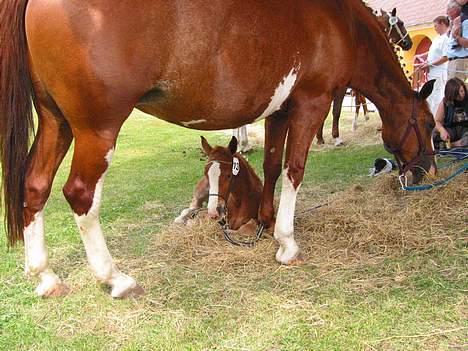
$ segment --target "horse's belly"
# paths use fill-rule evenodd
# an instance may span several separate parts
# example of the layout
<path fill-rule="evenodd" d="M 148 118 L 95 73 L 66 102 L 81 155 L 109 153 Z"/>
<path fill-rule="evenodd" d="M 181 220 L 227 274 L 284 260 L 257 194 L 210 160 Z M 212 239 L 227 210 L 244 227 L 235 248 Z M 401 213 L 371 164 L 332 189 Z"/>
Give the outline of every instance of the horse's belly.
<path fill-rule="evenodd" d="M 299 71 L 301 65 L 291 65 L 278 79 L 263 83 L 253 79 L 250 85 L 246 82 L 242 84 L 234 80 L 222 80 L 223 84 L 217 84 L 220 80 L 200 82 L 200 85 L 186 84 L 179 82 L 169 83 L 165 81 L 149 91 L 142 97 L 136 107 L 145 112 L 170 122 L 194 129 L 207 130 L 234 128 L 266 118 L 280 109 L 283 104 L 289 97 L 295 85 Z"/>

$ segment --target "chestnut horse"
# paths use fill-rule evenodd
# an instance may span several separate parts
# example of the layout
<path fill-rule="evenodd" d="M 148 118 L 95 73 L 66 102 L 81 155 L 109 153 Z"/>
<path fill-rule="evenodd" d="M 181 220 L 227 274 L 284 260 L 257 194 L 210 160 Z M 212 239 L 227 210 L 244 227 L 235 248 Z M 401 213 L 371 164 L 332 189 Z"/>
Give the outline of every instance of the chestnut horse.
<path fill-rule="evenodd" d="M 237 139 L 233 136 L 227 147 L 216 146 L 212 147 L 205 138 L 201 137 L 202 148 L 208 159 L 203 177 L 199 180 L 194 190 L 191 203 L 189 208 L 184 209 L 174 222 L 180 224 L 184 224 L 190 218 L 191 214 L 200 209 L 204 202 L 208 201 L 208 214 L 211 219 L 219 220 L 222 214 L 228 214 L 227 221 L 230 229 L 244 233 L 254 233 L 258 223 L 258 211 L 260 204 L 263 186 L 261 181 L 253 169 L 237 150 L 238 144 Z"/>
<path fill-rule="evenodd" d="M 406 29 L 402 20 L 396 15 L 397 11 L 395 7 L 390 14 L 381 9 L 381 15 L 377 16 L 377 18 L 381 25 L 382 30 L 386 33 L 391 43 L 402 48 L 403 50 L 407 51 L 411 49 L 413 44 L 410 36 Z M 335 140 L 335 144 L 336 146 L 344 144 L 339 135 L 339 120 L 341 115 L 342 105 L 347 89 L 345 88 L 336 92 L 333 102 L 332 112 L 333 118 L 332 131 L 332 135 Z M 357 122 L 360 106 L 362 106 L 364 112 L 365 120 L 368 121 L 368 114 L 366 97 L 357 91 L 352 90 L 352 96 L 354 93 L 355 109 L 355 114 L 352 126 L 354 131 L 357 127 Z M 317 132 L 317 144 L 324 144 L 323 133 L 323 123 Z"/>
<path fill-rule="evenodd" d="M 91 269 L 98 281 L 110 286 L 112 296 L 119 297 L 140 293 L 141 289 L 133 278 L 121 272 L 113 260 L 106 245 L 100 224 L 99 214 L 105 176 L 112 159 L 120 129 L 134 107 L 180 126 L 204 130 L 231 129 L 265 118 L 264 184 L 258 219 L 267 226 L 274 225 L 274 236 L 280 245 L 275 258 L 282 264 L 293 262 L 300 252 L 294 237 L 294 218 L 296 199 L 303 177 L 310 144 L 326 116 L 336 92 L 347 86 L 357 89 L 372 100 L 379 110 L 383 125 L 382 135 L 385 145 L 399 161 L 401 176 L 413 176 L 414 182 L 421 178 L 421 170 L 436 172 L 430 134 L 434 123 L 425 99 L 432 91 L 432 82 L 423 87 L 419 93 L 412 91 L 386 36 L 373 12 L 361 0 L 268 0 L 246 1 L 216 0 L 92 0 L 86 1 L 10 0 L 2 2 L 0 28 L 0 138 L 3 179 L 3 196 L 9 244 L 13 244 L 24 237 L 26 272 L 40 280 L 35 292 L 42 297 L 66 293 L 66 287 L 49 265 L 44 232 L 44 210 L 55 174 L 73 140 L 74 145 L 71 169 L 63 191 L 76 220 Z M 282 186 L 278 212 L 275 220 L 273 201 L 276 181 L 282 172 Z M 29 150 L 29 137 L 33 126 L 31 99 L 38 113 L 38 130 Z"/>

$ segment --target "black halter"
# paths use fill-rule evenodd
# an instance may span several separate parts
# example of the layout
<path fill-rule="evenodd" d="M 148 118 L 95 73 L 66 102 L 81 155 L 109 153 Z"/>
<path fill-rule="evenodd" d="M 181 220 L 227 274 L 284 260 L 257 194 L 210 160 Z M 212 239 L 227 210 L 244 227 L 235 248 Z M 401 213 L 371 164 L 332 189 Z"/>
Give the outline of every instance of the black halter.
<path fill-rule="evenodd" d="M 415 103 L 415 99 L 413 97 L 412 102 L 412 112 L 406 129 L 397 148 L 386 147 L 390 152 L 394 154 L 399 170 L 399 179 L 402 186 L 407 186 L 407 182 L 406 173 L 412 169 L 421 159 L 422 157 L 434 155 L 434 152 L 427 152 L 420 129 L 417 122 L 417 107 Z M 402 149 L 409 136 L 412 130 L 415 133 L 418 141 L 418 151 L 416 155 L 410 160 L 407 163 L 404 158 L 401 154 Z"/>
<path fill-rule="evenodd" d="M 221 217 L 218 221 L 223 231 L 224 237 L 228 242 L 234 245 L 239 246 L 243 246 L 252 247 L 260 240 L 263 233 L 264 228 L 264 224 L 260 224 L 257 229 L 256 234 L 254 239 L 249 241 L 237 240 L 231 237 L 229 233 L 230 229 L 229 225 L 228 214 L 227 200 L 231 192 L 231 187 L 233 179 L 237 176 L 233 174 L 230 181 L 227 194 L 226 193 L 225 197 L 220 194 L 213 193 L 209 193 L 208 197 L 214 196 L 220 198 L 224 201 L 225 205 L 224 207 L 218 206 L 217 210 Z M 228 162 L 226 161 L 212 160 L 208 163 L 216 162 L 233 165 L 234 161 Z"/>

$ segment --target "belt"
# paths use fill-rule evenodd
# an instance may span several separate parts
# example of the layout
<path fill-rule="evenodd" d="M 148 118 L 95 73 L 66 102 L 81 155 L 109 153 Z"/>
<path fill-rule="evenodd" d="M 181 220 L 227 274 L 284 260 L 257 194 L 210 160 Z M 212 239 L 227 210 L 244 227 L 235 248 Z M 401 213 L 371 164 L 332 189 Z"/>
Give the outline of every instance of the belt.
<path fill-rule="evenodd" d="M 450 61 L 458 60 L 461 59 L 468 59 L 468 56 L 464 56 L 466 57 L 453 57 L 447 59 Z"/>

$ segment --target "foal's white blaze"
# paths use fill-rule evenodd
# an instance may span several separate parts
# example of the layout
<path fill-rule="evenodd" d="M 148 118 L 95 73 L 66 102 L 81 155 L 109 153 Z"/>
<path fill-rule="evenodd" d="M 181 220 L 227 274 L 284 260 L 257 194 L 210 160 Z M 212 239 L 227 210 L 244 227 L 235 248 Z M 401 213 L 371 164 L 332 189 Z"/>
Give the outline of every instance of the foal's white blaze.
<path fill-rule="evenodd" d="M 219 162 L 212 162 L 212 163 L 208 171 L 209 187 L 209 194 L 219 194 L 219 180 L 221 172 L 220 166 Z M 218 196 L 209 196 L 208 203 L 208 214 L 211 216 L 216 216 L 217 214 L 218 200 Z"/>
<path fill-rule="evenodd" d="M 282 187 L 279 208 L 276 221 L 274 235 L 275 239 L 279 242 L 280 246 L 277 252 L 276 257 L 277 261 L 283 264 L 287 264 L 292 260 L 296 258 L 299 252 L 299 248 L 294 238 L 294 217 L 297 194 L 299 190 L 300 184 L 296 190 L 288 174 L 288 167 L 283 171 L 282 180 Z"/>
<path fill-rule="evenodd" d="M 25 273 L 30 276 L 34 276 L 38 275 L 41 281 L 35 291 L 37 295 L 42 296 L 53 290 L 55 286 L 59 285 L 61 282 L 57 275 L 49 268 L 47 248 L 45 244 L 44 225 L 44 216 L 43 209 L 35 214 L 33 220 L 24 230 L 25 258 Z"/>
<path fill-rule="evenodd" d="M 93 200 L 91 208 L 87 214 L 81 215 L 74 214 L 76 222 L 80 231 L 81 237 L 85 247 L 89 264 L 97 280 L 112 286 L 111 296 L 115 297 L 119 297 L 125 292 L 137 286 L 134 279 L 120 272 L 114 263 L 108 249 L 104 238 L 99 220 L 99 211 L 101 202 L 104 179 L 107 172 L 106 170 L 96 184 Z M 114 149 L 112 148 L 108 153 L 105 158 L 109 166 L 112 159 Z"/>
<path fill-rule="evenodd" d="M 293 67 L 290 71 L 287 76 L 285 76 L 279 84 L 275 91 L 273 96 L 272 96 L 269 104 L 265 111 L 256 119 L 256 121 L 261 120 L 269 116 L 280 109 L 282 105 L 289 96 L 294 85 L 296 81 L 298 72 L 300 68 L 300 65 L 296 67 Z"/>

